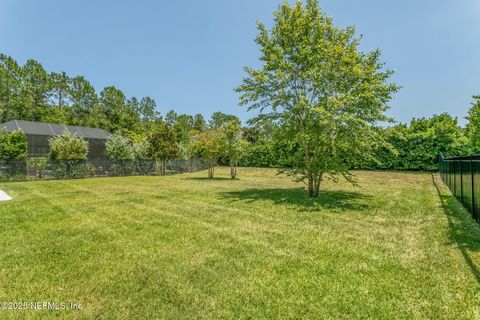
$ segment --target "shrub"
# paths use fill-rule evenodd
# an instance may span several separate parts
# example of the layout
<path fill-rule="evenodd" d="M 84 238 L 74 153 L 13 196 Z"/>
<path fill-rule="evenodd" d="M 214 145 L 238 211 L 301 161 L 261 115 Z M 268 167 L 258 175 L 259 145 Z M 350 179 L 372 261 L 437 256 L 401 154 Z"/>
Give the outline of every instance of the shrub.
<path fill-rule="evenodd" d="M 86 160 L 88 153 L 88 144 L 86 140 L 71 133 L 68 131 L 66 129 L 62 135 L 53 137 L 49 139 L 50 151 L 49 157 L 53 160 Z"/>
<path fill-rule="evenodd" d="M 108 140 L 106 144 L 106 152 L 108 160 L 134 160 L 134 149 L 130 143 L 127 138 L 117 134 L 111 136 Z"/>
<path fill-rule="evenodd" d="M 139 160 L 149 160 L 150 158 L 148 152 L 149 147 L 149 143 L 147 139 L 143 138 L 138 142 L 133 145 L 133 149 L 134 159 Z"/>
<path fill-rule="evenodd" d="M 107 158 L 112 161 L 109 167 L 109 174 L 113 176 L 122 176 L 132 174 L 134 170 L 134 164 L 132 160 L 134 159 L 134 149 L 128 139 L 118 134 L 115 134 L 109 138 L 106 144 L 106 150 Z"/>
<path fill-rule="evenodd" d="M 21 131 L 16 131 L 9 133 L 4 130 L 0 130 L 0 159 L 7 159 L 18 160 L 27 158 L 27 146 L 26 135 Z"/>
<path fill-rule="evenodd" d="M 80 178 L 88 176 L 88 167 L 85 161 L 87 159 L 88 151 L 88 144 L 86 140 L 80 137 L 78 137 L 65 130 L 62 135 L 53 137 L 49 139 L 50 151 L 49 157 L 54 161 L 54 170 L 57 178 L 65 179 L 70 178 Z"/>

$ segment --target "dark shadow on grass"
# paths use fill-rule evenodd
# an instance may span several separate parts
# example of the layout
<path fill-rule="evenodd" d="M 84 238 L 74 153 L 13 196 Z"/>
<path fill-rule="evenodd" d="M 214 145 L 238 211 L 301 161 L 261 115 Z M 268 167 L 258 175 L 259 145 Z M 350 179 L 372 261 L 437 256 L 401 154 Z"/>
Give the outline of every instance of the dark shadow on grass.
<path fill-rule="evenodd" d="M 209 181 L 222 181 L 226 180 L 235 181 L 228 177 L 216 177 L 212 178 L 204 177 L 189 177 L 185 179 L 188 180 L 192 180 Z"/>
<path fill-rule="evenodd" d="M 441 182 L 437 176 L 432 175 L 432 179 L 438 193 L 448 221 L 450 237 L 455 244 L 459 249 L 467 264 L 470 268 L 478 284 L 480 285 L 480 270 L 470 256 L 468 251 L 480 251 L 480 227 L 463 207 L 461 203 L 450 193 L 446 187 L 440 187 Z"/>
<path fill-rule="evenodd" d="M 325 190 L 320 192 L 319 198 L 310 198 L 305 188 L 292 188 L 288 189 L 278 188 L 273 189 L 251 189 L 221 193 L 222 196 L 233 201 L 240 201 L 248 203 L 252 203 L 261 200 L 271 201 L 275 205 L 283 205 L 294 206 L 300 211 L 320 211 L 326 209 L 333 211 L 344 211 L 348 210 L 361 211 L 365 211 L 369 209 L 368 200 L 371 197 L 358 192 L 334 191 Z"/>

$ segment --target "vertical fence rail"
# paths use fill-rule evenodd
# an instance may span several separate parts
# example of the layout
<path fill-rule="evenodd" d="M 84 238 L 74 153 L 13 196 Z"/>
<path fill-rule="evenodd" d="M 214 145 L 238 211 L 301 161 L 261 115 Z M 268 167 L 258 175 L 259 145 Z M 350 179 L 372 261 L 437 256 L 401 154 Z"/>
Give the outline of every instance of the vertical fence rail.
<path fill-rule="evenodd" d="M 476 221 L 480 223 L 480 211 L 477 207 L 480 202 L 480 195 L 476 189 L 480 190 L 476 184 L 480 183 L 479 179 L 480 167 L 480 155 L 473 155 L 452 157 L 446 158 L 439 152 L 439 166 L 440 176 L 442 180 L 452 193 L 471 214 Z"/>

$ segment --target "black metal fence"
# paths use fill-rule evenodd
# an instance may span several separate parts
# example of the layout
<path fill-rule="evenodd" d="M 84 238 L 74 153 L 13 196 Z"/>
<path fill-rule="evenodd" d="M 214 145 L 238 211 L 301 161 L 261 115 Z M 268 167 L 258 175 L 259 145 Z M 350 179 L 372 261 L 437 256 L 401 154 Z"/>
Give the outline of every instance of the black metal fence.
<path fill-rule="evenodd" d="M 40 180 L 38 179 L 74 179 L 94 177 L 132 176 L 137 175 L 153 175 L 183 173 L 200 171 L 208 168 L 207 163 L 203 159 L 181 160 L 169 160 L 164 163 L 156 161 L 144 160 L 134 160 L 130 161 L 114 160 L 51 160 L 43 158 L 34 158 L 26 160 L 0 160 L 0 182 L 11 181 Z"/>
<path fill-rule="evenodd" d="M 480 155 L 473 155 L 444 158 L 441 153 L 439 156 L 439 169 L 441 177 L 452 193 L 468 210 L 472 215 L 474 219 L 480 223 Z"/>

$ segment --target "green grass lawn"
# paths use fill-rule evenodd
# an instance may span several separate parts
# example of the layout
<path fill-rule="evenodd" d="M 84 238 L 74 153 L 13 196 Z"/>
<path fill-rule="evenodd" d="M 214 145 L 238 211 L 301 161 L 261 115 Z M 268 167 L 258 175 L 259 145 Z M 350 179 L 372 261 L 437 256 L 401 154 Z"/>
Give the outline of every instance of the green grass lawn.
<path fill-rule="evenodd" d="M 145 319 L 157 318 L 178 319 L 281 319 L 294 318 L 329 319 L 480 319 L 480 230 L 437 179 L 437 188 L 430 174 L 371 172 L 356 172 L 361 186 L 355 187 L 345 182 L 324 184 L 320 199 L 310 200 L 301 186 L 269 169 L 241 169 L 239 181 L 229 181 L 226 169 L 220 169 L 215 180 L 204 179 L 206 172 L 163 177 L 136 177 L 6 183 L 0 184 L 15 200 L 0 203 L 0 301 L 49 301 L 81 304 L 81 311 L 0 310 L 0 318 Z"/>

